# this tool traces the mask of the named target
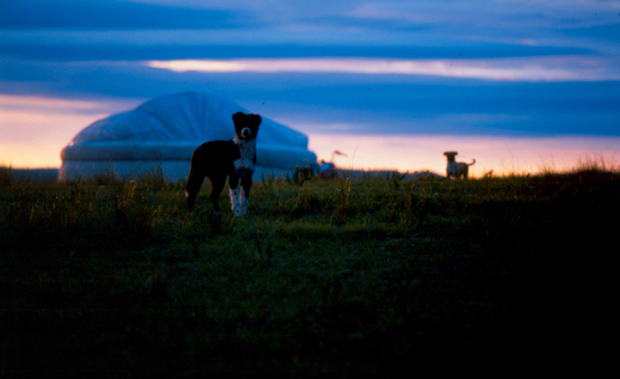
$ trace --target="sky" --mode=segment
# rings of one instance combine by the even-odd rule
[[[344,166],[396,168],[402,170],[445,170],[444,150],[458,150],[465,160],[477,159],[476,173],[507,168],[530,170],[550,165],[562,168],[579,160],[605,159],[608,163],[620,163],[620,0],[513,0],[423,1],[146,0],[3,0],[0,4],[0,163],[21,167],[59,167],[59,151],[84,127],[109,114],[132,109],[150,98],[177,92],[199,91],[233,100],[243,107],[310,135],[310,147],[327,160],[334,148],[349,153],[336,162]]]

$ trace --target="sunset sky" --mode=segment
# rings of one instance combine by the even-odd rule
[[[310,135],[310,147],[326,160],[335,148],[349,153],[336,162],[344,166],[442,170],[445,165],[443,150],[458,150],[464,160],[477,159],[476,174],[481,175],[487,170],[535,170],[537,166],[569,166],[578,161],[601,158],[611,164],[620,164],[620,1],[572,0],[364,1],[200,0],[5,0],[0,3],[0,164],[16,167],[59,167],[59,151],[84,127],[108,114],[128,110],[151,98],[177,92],[198,91],[230,99],[255,112]]]

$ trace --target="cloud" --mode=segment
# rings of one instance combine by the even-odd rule
[[[148,61],[146,66],[180,72],[195,71],[213,73],[257,72],[262,73],[294,72],[305,73],[344,73],[378,75],[413,75],[479,79],[501,81],[583,81],[620,80],[620,70],[615,66],[593,58],[569,57],[546,58],[478,60],[421,59],[417,60],[341,58],[257,59],[218,60],[190,60]]]
[[[582,55],[595,53],[587,47],[577,48],[568,46],[540,45],[530,40],[507,43],[492,43],[480,41],[449,41],[430,38],[423,44],[407,39],[407,34],[385,34],[377,33],[371,38],[361,32],[343,32],[335,28],[328,33],[285,32],[274,30],[257,30],[251,33],[244,30],[112,30],[108,31],[94,30],[83,31],[47,30],[0,31],[0,55],[21,59],[64,61],[89,60],[153,60],[251,58],[354,57],[413,59],[489,58],[543,56],[558,55]]]
[[[202,91],[231,99],[252,110],[294,125],[308,125],[311,131],[401,135],[417,133],[473,135],[570,134],[618,135],[620,100],[619,1],[567,0],[376,1],[278,0],[8,0],[0,4],[0,93],[34,95],[29,101],[42,110],[0,109],[14,121],[26,123],[29,114],[38,128],[50,128],[44,114],[57,126],[86,124],[82,116],[98,113],[84,104],[75,107],[54,103],[42,106],[38,97],[102,100],[141,99],[182,91]],[[33,137],[46,134],[32,132]]]
[[[363,2],[347,13],[349,17],[368,20],[384,20],[392,22],[405,22],[431,24],[440,24],[466,26],[471,25],[478,27],[522,28],[526,25],[531,28],[542,28],[586,27],[618,22],[616,17],[620,9],[620,4],[616,1],[566,0],[470,0],[466,2],[458,0],[450,0],[438,2],[432,0],[404,1]]]
[[[30,59],[72,60],[200,59],[287,57],[329,57],[436,58],[474,58],[582,54],[595,50],[618,53],[616,33],[620,18],[615,10],[617,2],[587,2],[571,0],[568,7],[556,2],[474,0],[470,2],[391,1],[381,2],[351,1],[301,1],[289,2],[282,0],[254,1],[143,0],[123,1],[97,0],[21,0],[4,2],[0,14],[0,53]]]
[[[163,5],[138,3],[123,1],[97,0],[21,0],[17,1],[4,1],[0,15],[0,29],[11,30],[37,29],[88,30],[121,30],[144,29],[172,29],[176,28],[193,29],[215,29],[247,26],[252,23],[250,16],[245,14],[241,23],[235,16],[240,12],[235,13],[222,10],[198,9],[191,9],[174,6],[173,1]]]

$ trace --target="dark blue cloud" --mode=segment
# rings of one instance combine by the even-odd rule
[[[431,134],[544,135],[556,134],[591,135],[620,135],[620,82],[522,83],[391,75],[319,74],[285,73],[273,74],[240,73],[232,74],[177,73],[135,65],[79,62],[70,65],[60,62],[30,62],[9,65],[0,75],[0,86],[5,93],[33,93],[79,99],[114,98],[136,98],[145,99],[177,92],[200,91],[235,100],[252,111],[264,113],[277,120],[282,118],[291,124],[315,125],[304,132],[351,132],[328,126],[336,124],[354,126],[357,134]]]
[[[596,41],[608,41],[613,42],[620,43],[620,14],[619,14],[617,23],[613,23],[609,24],[599,25],[588,27],[565,29],[564,31],[567,35],[572,36],[584,37],[593,39]]]
[[[286,10],[256,5],[247,10],[238,4],[226,8],[226,2],[220,2],[220,11],[188,6],[188,2],[153,3],[101,0],[0,0],[0,93],[83,99],[116,98],[146,99],[175,92],[200,91],[232,99],[252,110],[296,124],[310,125],[306,132],[352,132],[366,134],[491,134],[510,135],[559,134],[620,135],[620,83],[616,81],[553,83],[528,83],[457,79],[426,76],[287,73],[268,74],[254,73],[209,74],[192,72],[180,73],[147,67],[132,62],[147,60],[263,58],[340,57],[411,59],[484,59],[587,55],[594,62],[617,62],[620,24],[616,19],[597,22],[563,22],[561,16],[572,12],[559,1],[536,4],[505,2],[493,3],[500,8],[496,14],[483,0],[472,5],[458,2],[425,3],[418,11],[412,3],[373,3],[383,15],[377,13],[374,8],[357,8],[359,2],[319,2],[320,6],[310,13],[284,2]],[[583,9],[576,9],[574,19],[582,17]],[[180,29],[192,29],[189,34]]]
[[[102,0],[4,0],[0,6],[0,29],[49,29],[78,30],[98,30],[165,29],[181,28],[186,29],[213,29],[239,27],[247,27],[253,23],[248,15],[241,15],[229,11],[198,9],[191,9],[180,7]]]
[[[109,60],[148,60],[266,58],[336,57],[356,57],[410,59],[472,59],[547,56],[560,55],[575,55],[592,54],[592,50],[581,48],[554,46],[533,46],[509,44],[463,44],[459,46],[360,46],[342,45],[320,46],[305,46],[289,44],[258,46],[254,45],[170,45],[140,46],[109,44],[53,44],[2,42],[0,39],[0,55],[22,59],[58,61]]]

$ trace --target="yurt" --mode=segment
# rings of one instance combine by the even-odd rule
[[[146,174],[163,174],[164,179],[177,180],[186,178],[189,172],[191,155],[200,144],[208,141],[233,139],[234,135],[232,115],[238,111],[249,112],[232,101],[201,93],[189,92],[153,98],[133,110],[113,115],[95,122],[78,133],[61,152],[62,165],[59,171],[59,181],[84,179],[103,174],[110,174],[120,178],[131,179]],[[308,137],[301,133],[264,117],[257,138],[257,168],[255,177],[265,174],[282,175],[295,167],[316,164],[316,155],[308,149]]]

